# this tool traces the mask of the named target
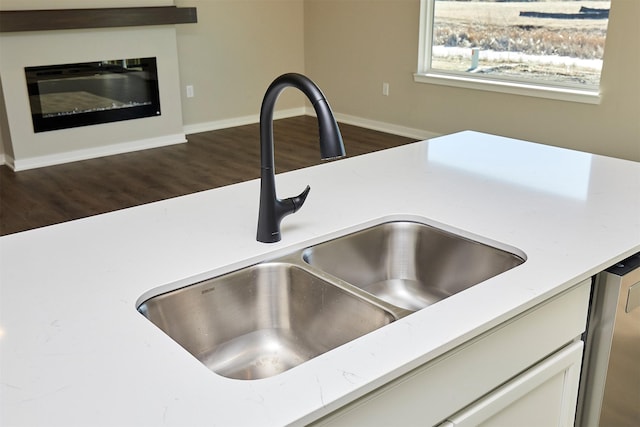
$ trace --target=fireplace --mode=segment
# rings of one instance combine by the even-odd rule
[[[77,63],[31,67],[25,67],[25,71],[34,133],[161,115],[160,105],[156,57],[147,57]]]
[[[183,126],[176,31],[175,24],[197,22],[195,8],[174,7],[174,0],[101,0],[102,8],[86,8],[86,0],[64,0],[64,8],[40,10],[6,10],[6,3],[13,3],[15,9],[45,2],[32,0],[0,0],[0,122],[0,164],[4,156],[6,164],[16,171],[187,142]],[[136,7],[107,7],[123,3],[137,3]],[[39,71],[39,75],[28,78],[24,71]],[[61,63],[71,70],[63,71],[58,68]]]

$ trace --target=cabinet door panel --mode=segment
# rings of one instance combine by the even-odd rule
[[[513,426],[525,427],[552,426],[572,426],[575,413],[579,375],[583,345],[581,340],[568,346],[531,368],[501,387],[450,418],[448,426],[463,427],[477,426],[488,427]]]

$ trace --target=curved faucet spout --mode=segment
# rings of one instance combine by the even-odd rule
[[[309,79],[303,75],[295,73],[288,73],[276,78],[266,91],[261,108],[260,119],[261,165],[261,181],[260,204],[258,220],[257,241],[271,243],[281,240],[280,224],[283,217],[300,209],[310,190],[309,186],[298,196],[281,200],[276,197],[273,132],[273,114],[276,100],[281,92],[287,87],[294,87],[302,91],[309,100],[314,108],[318,119],[321,157],[327,159],[345,156],[343,141],[336,121],[329,105],[320,89]]]

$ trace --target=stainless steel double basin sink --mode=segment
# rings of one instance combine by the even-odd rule
[[[410,221],[386,222],[273,259],[157,296],[144,301],[137,310],[214,372],[228,378],[248,380],[266,378],[283,372],[317,356],[521,264],[525,260],[514,253],[421,223]]]

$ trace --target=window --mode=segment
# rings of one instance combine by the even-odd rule
[[[421,0],[420,48],[415,81],[583,102],[598,103],[600,80],[610,5],[611,1],[589,0]]]

